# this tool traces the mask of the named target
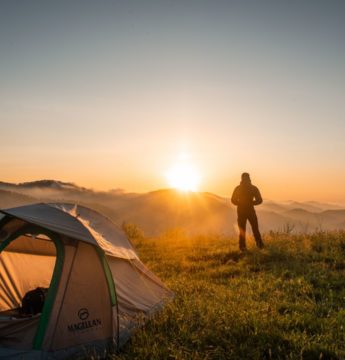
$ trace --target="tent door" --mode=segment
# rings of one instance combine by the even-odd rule
[[[41,337],[43,337],[55,295],[57,284],[61,271],[63,256],[61,242],[57,235],[40,228],[31,226],[28,226],[9,236],[11,237],[1,244],[0,255],[0,346],[9,347],[15,347],[19,349],[30,349],[39,347]],[[38,288],[36,287],[47,288],[48,290],[41,313],[33,314],[25,314],[21,308],[23,296],[29,291]]]

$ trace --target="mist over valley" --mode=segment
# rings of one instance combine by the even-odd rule
[[[40,202],[58,202],[77,203],[91,208],[100,212],[109,217],[112,221],[121,226],[125,223],[135,224],[148,236],[153,236],[174,229],[180,229],[189,234],[201,234],[214,233],[228,235],[237,233],[236,216],[236,209],[230,202],[229,198],[206,192],[183,192],[172,189],[163,189],[145,193],[127,193],[121,190],[114,190],[106,192],[96,191],[78,186],[71,182],[65,182],[53,180],[40,180],[17,184],[0,182],[0,205],[2,209]],[[345,206],[313,201],[304,202],[288,201],[281,202],[269,200],[265,200],[257,209],[261,232],[277,231],[299,233],[308,233],[316,231],[337,230],[345,229]]]

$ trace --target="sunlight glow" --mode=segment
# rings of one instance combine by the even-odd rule
[[[197,191],[201,180],[200,176],[197,170],[193,166],[189,164],[185,164],[181,163],[174,166],[168,171],[166,175],[168,182],[170,186],[179,190],[186,191]]]

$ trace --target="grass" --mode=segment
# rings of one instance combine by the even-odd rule
[[[248,239],[249,251],[243,255],[237,251],[237,239],[214,235],[190,237],[177,230],[163,234],[157,238],[146,238],[141,235],[133,240],[143,262],[175,292],[174,300],[137,332],[119,354],[111,356],[112,359],[309,359],[345,359],[345,232],[322,232],[309,235],[297,235],[273,232],[264,236],[266,248],[260,251],[250,246],[254,240]]]

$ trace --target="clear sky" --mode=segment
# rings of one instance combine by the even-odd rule
[[[250,171],[254,183],[260,187],[265,198],[278,199],[345,201],[345,1],[291,0],[287,1],[243,0],[130,1],[102,0],[60,1],[0,0],[0,181],[19,182],[47,178],[75,182],[80,185],[104,190],[118,188],[141,192],[167,187],[166,172],[178,163],[190,164],[201,175],[200,190],[229,196],[242,171]]]

